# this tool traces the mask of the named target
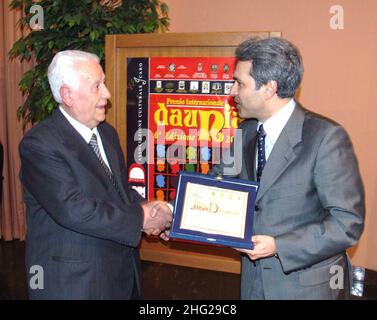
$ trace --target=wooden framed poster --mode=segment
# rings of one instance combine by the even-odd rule
[[[224,33],[181,33],[118,35],[110,35],[106,37],[106,83],[112,95],[108,112],[107,119],[118,131],[127,164],[129,185],[146,198],[174,201],[179,171],[185,171],[205,174],[220,160],[222,148],[228,148],[231,144],[234,132],[240,121],[233,106],[233,102],[229,95],[233,81],[232,76],[235,65],[234,51],[241,42],[251,37],[262,37],[281,36],[279,32],[226,32]],[[141,243],[141,259],[146,260],[234,273],[240,273],[239,253],[230,248],[179,242],[171,242],[165,243],[157,239],[145,239]]]

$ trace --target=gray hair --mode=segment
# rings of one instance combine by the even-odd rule
[[[293,44],[286,40],[281,38],[269,38],[263,39],[253,38],[247,40],[240,44],[236,51],[236,56],[239,61],[252,61],[252,66],[250,74],[256,83],[256,90],[269,81],[274,79],[277,83],[277,95],[281,98],[293,97],[301,82],[303,74],[303,66],[301,57],[298,49]]]
[[[67,84],[76,90],[79,88],[79,79],[77,70],[74,66],[75,62],[80,61],[85,61],[94,60],[99,63],[100,60],[97,55],[90,53],[82,51],[76,50],[65,50],[57,53],[54,57],[48,68],[48,78],[51,90],[53,95],[56,102],[61,103],[62,99],[60,93],[60,89],[63,84]]]

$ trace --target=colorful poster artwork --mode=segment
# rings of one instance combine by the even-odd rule
[[[233,82],[232,76],[236,60],[232,57],[161,57],[139,58],[127,58],[127,102],[126,113],[128,182],[130,187],[135,189],[144,197],[150,200],[154,199],[171,201],[175,199],[179,171],[197,172],[205,174],[209,173],[213,165],[220,162],[222,148],[229,148],[240,121],[237,115],[233,100],[229,95]]]

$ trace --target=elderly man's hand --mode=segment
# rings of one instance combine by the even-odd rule
[[[163,201],[153,201],[146,203],[142,204],[143,212],[144,210],[143,231],[148,235],[159,235],[165,230],[171,228],[172,216],[172,212],[167,203]],[[164,239],[164,237],[160,237]]]

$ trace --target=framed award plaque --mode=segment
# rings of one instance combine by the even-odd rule
[[[259,187],[257,183],[251,181],[213,176],[186,172],[180,172],[179,179],[175,202],[173,222],[170,237],[173,238],[233,247],[240,248],[252,249],[253,245],[251,241],[253,226],[253,218],[256,195]]]

